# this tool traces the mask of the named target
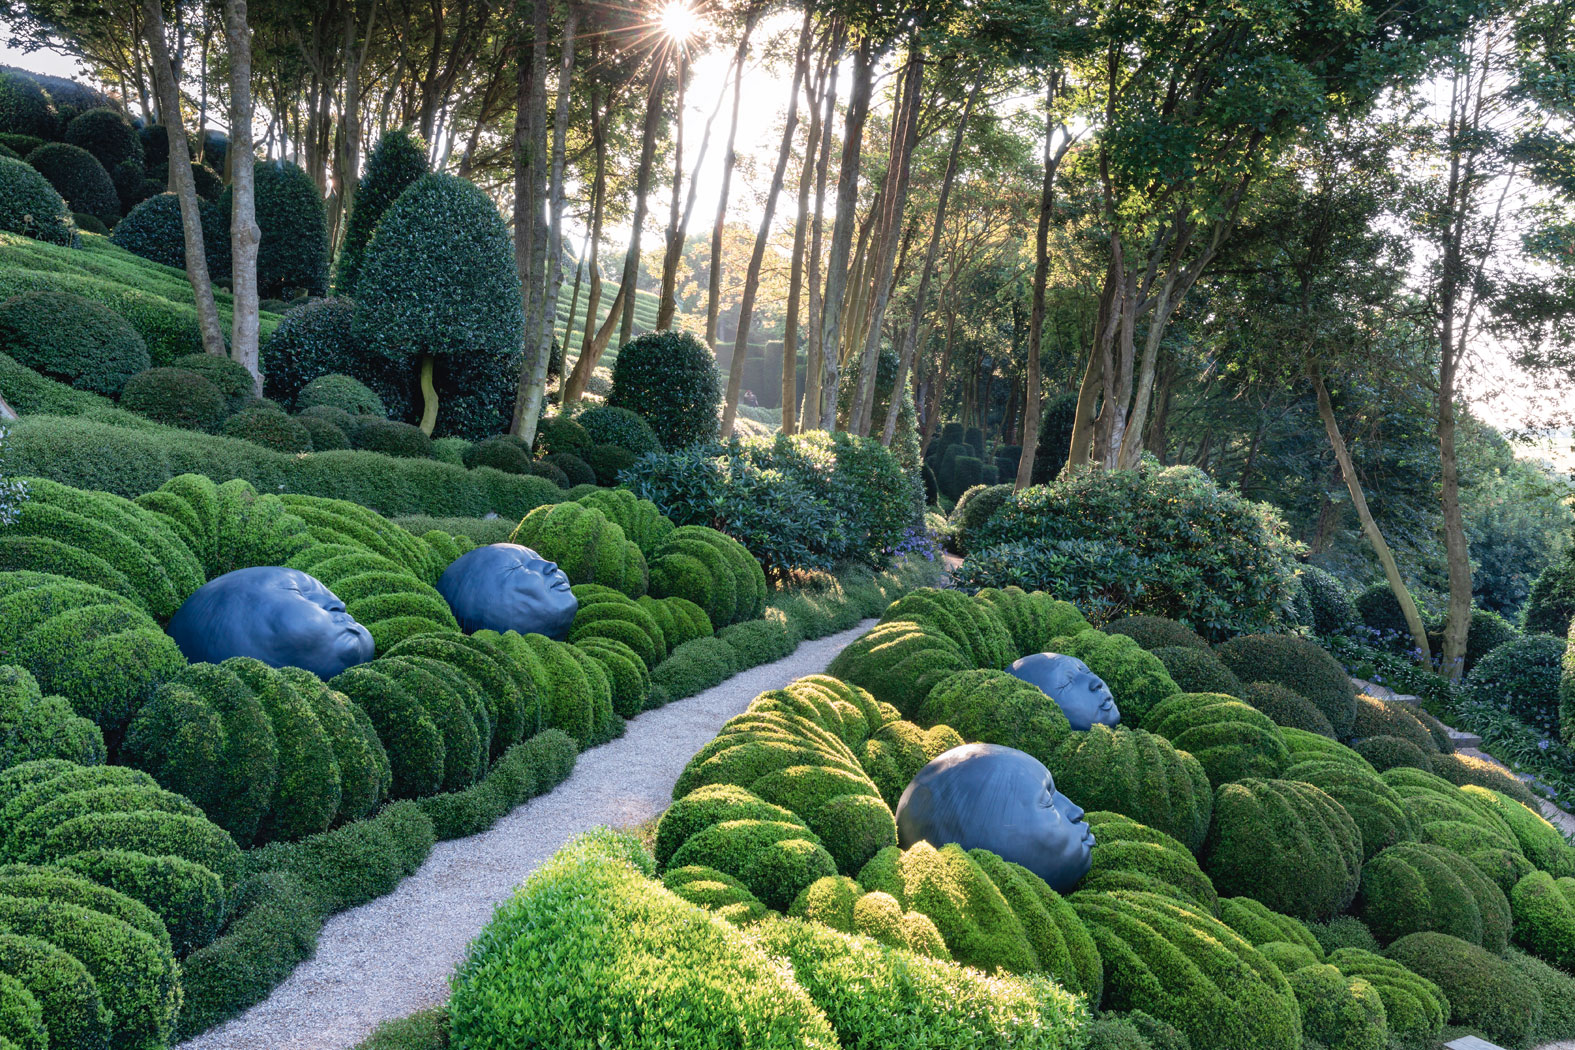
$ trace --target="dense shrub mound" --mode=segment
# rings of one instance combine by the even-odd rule
[[[1513,833],[1522,853],[1538,867],[1557,876],[1575,874],[1575,854],[1560,832],[1538,812],[1525,804],[1501,792],[1475,785],[1464,785],[1461,792],[1469,799],[1484,802],[1491,806],[1503,819]]]
[[[311,541],[304,520],[289,512],[278,496],[258,493],[248,482],[238,479],[218,484],[204,475],[186,474],[171,479],[155,491],[136,498],[136,504],[161,516],[201,562],[204,578],[211,579],[237,568],[284,563]]]
[[[366,352],[357,344],[351,327],[356,307],[350,300],[342,298],[314,299],[289,311],[273,335],[262,348],[260,361],[266,395],[291,408],[304,409],[310,406],[297,402],[302,389],[313,381],[328,375],[346,375],[371,388],[380,404],[375,413],[402,418],[408,413],[411,395],[409,378],[391,369],[375,355]],[[353,413],[361,411],[364,405],[338,405]]]
[[[310,433],[301,423],[274,407],[259,406],[242,410],[226,419],[221,429],[223,435],[257,443],[278,452],[289,453],[302,453],[312,451],[314,447]]]
[[[1017,657],[1011,634],[1004,619],[989,604],[975,601],[955,590],[920,588],[905,595],[891,604],[881,618],[881,622],[907,621],[934,628],[954,640],[977,668],[1002,669]]]
[[[1396,767],[1383,772],[1382,776],[1406,802],[1406,807],[1416,825],[1421,841],[1439,844],[1462,853],[1470,853],[1480,849],[1503,849],[1519,852],[1518,842],[1509,825],[1492,801],[1467,793],[1440,777],[1422,770],[1405,767]]]
[[[1513,920],[1513,937],[1516,944],[1551,964],[1567,969],[1575,962],[1575,879],[1565,877],[1556,879],[1546,871],[1530,871],[1515,883],[1509,895]]]
[[[1068,602],[1060,601],[1042,592],[1026,592],[1014,586],[1001,589],[985,588],[976,593],[975,600],[991,607],[1001,618],[1011,635],[1016,657],[1046,651],[1052,639],[1075,635],[1090,628],[1080,612]]]
[[[134,375],[126,381],[121,398],[121,406],[163,424],[192,430],[209,431],[215,430],[226,416],[226,404],[223,394],[207,378],[191,370],[169,367],[157,367]]]
[[[225,397],[227,409],[233,413],[246,407],[269,407],[279,411],[278,406],[255,399],[252,375],[244,365],[234,359],[206,353],[181,355],[170,362],[171,366],[194,371],[208,379]]]
[[[74,117],[66,128],[63,137],[65,142],[83,149],[93,155],[106,171],[112,171],[121,162],[132,161],[140,165],[143,160],[143,150],[136,132],[119,112],[111,108],[100,107],[87,110]]]
[[[1283,686],[1268,682],[1252,682],[1242,687],[1237,695],[1245,702],[1263,712],[1283,728],[1293,728],[1333,739],[1335,732],[1329,720],[1322,711],[1301,695]]]
[[[426,144],[408,128],[395,128],[382,135],[369,153],[346,223],[344,238],[335,266],[333,283],[335,295],[354,296],[366,250],[382,217],[404,191],[428,171]]]
[[[1195,1045],[1239,1050],[1296,1050],[1301,1044],[1301,1027],[1296,998],[1284,976],[1264,956],[1217,919],[1189,905],[1149,893],[1134,891],[1081,891],[1071,897],[1072,906],[1090,929],[1105,965],[1104,1006],[1109,1009],[1142,1010],[1177,1025]]]
[[[1005,502],[1012,497],[1015,487],[1011,484],[977,485],[964,491],[959,497],[948,519],[948,527],[950,531],[950,545],[958,554],[967,554],[977,541],[979,531]]]
[[[1325,715],[1339,737],[1349,736],[1355,713],[1355,689],[1344,669],[1328,652],[1312,642],[1291,635],[1246,635],[1229,640],[1217,649],[1222,661],[1244,681],[1265,681],[1287,687],[1310,701]]]
[[[1308,920],[1324,920],[1345,909],[1356,894],[1362,870],[1362,838],[1356,825],[1340,803],[1313,785],[1297,781],[1248,779],[1220,785],[1216,792],[1212,826],[1203,850],[1204,867],[1220,892],[1251,897],[1280,912]]]
[[[255,200],[256,222],[262,234],[257,257],[257,278],[259,294],[265,298],[284,298],[293,290],[305,290],[309,295],[320,296],[327,291],[328,240],[323,201],[308,173],[287,160],[258,160],[255,167]],[[232,189],[227,187],[217,202],[220,213],[228,216],[232,210]]]
[[[983,669],[953,673],[939,680],[920,705],[915,720],[922,725],[948,724],[967,740],[1001,745],[1025,751],[1049,766],[1059,745],[1071,734],[1071,725],[1059,706],[1037,687],[1003,671]]]
[[[1356,977],[1366,981],[1377,991],[1384,1005],[1387,1026],[1392,1036],[1409,1046],[1426,1046],[1435,1042],[1449,1019],[1450,1002],[1438,985],[1405,966],[1372,951],[1354,947],[1344,947],[1330,952],[1327,961],[1347,977]]]
[[[633,597],[645,594],[649,574],[645,558],[637,545],[625,538],[623,530],[598,511],[577,503],[561,503],[537,508],[526,515],[515,532],[514,541],[532,548],[560,566],[572,582],[578,584],[601,583]]]
[[[1440,932],[1420,932],[1403,937],[1387,949],[1386,955],[1436,985],[1450,1004],[1450,1022],[1483,1032],[1492,1041],[1510,1046],[1520,1046],[1540,1019],[1542,1002],[1531,980],[1494,952]]]
[[[84,765],[94,765],[105,761],[106,751],[102,733],[92,722],[75,714],[67,700],[58,696],[45,696],[33,676],[21,667],[0,665],[0,769],[38,760],[62,760]]]
[[[914,717],[930,690],[942,679],[955,672],[974,669],[960,647],[942,632],[906,621],[896,621],[879,625],[843,649],[831,662],[827,673],[865,689],[879,701],[890,704],[905,716]]]
[[[335,373],[328,373],[314,378],[301,388],[296,398],[297,407],[302,410],[323,406],[340,409],[354,416],[364,415],[382,417],[386,415],[386,409],[381,398],[371,389],[358,380],[346,375]]]
[[[1297,760],[1282,773],[1283,779],[1308,783],[1325,792],[1343,807],[1360,831],[1364,861],[1395,844],[1414,839],[1415,830],[1402,798],[1386,782],[1370,769],[1358,765],[1329,758],[1297,756]]]
[[[23,161],[0,156],[0,229],[55,244],[72,245],[76,239],[76,231],[65,201],[44,176]]]
[[[926,730],[909,721],[889,721],[872,733],[859,752],[860,763],[879,788],[888,805],[895,808],[908,783],[926,764],[952,748],[966,743],[950,726],[940,725]]]
[[[0,71],[0,134],[31,136],[44,139],[55,137],[57,129],[56,117],[52,112],[47,97],[36,79],[21,71]]]
[[[143,258],[179,269],[185,268],[185,246],[179,197],[154,184],[154,192],[135,204],[115,226],[111,238],[115,244]],[[227,214],[221,215],[214,206],[203,205],[200,216],[206,261],[211,276],[223,276],[230,268],[227,228]]]
[[[1561,637],[1547,635],[1528,635],[1499,646],[1477,664],[1465,678],[1466,696],[1469,702],[1505,712],[1555,737],[1560,734],[1559,697],[1561,665],[1566,645]]]
[[[1090,630],[1085,630],[1068,637],[1055,638],[1051,643],[1053,650],[1079,658],[1110,687],[1125,722],[1139,725],[1152,708],[1164,700],[1182,691],[1169,676],[1159,658],[1143,649],[1131,638]]]
[[[534,450],[537,454],[545,456],[560,453],[578,453],[588,451],[596,442],[578,421],[558,414],[542,420],[539,425]]]
[[[483,695],[491,734],[490,752],[497,759],[510,747],[535,734],[542,728],[542,684],[538,679],[542,668],[531,652],[507,651],[493,642],[483,631],[470,636],[437,632],[412,636],[392,647],[387,654],[392,657],[415,656],[433,660],[446,665],[461,675]]]
[[[1149,650],[1162,662],[1166,671],[1182,692],[1194,693],[1218,693],[1240,697],[1244,690],[1242,682],[1209,649],[1189,646],[1161,646]]]
[[[1312,623],[1308,624],[1318,635],[1337,635],[1347,633],[1358,621],[1358,614],[1349,592],[1343,583],[1331,573],[1314,565],[1303,565],[1299,570],[1298,578],[1307,601]]]
[[[638,656],[646,670],[654,668],[667,654],[667,644],[660,626],[652,616],[633,599],[613,588],[592,584],[582,584],[571,588],[580,603],[567,640],[579,644],[594,637],[620,642]]]
[[[1176,750],[1166,738],[1140,730],[1094,726],[1087,732],[1070,734],[1045,763],[1060,783],[1074,786],[1079,804],[1090,810],[1116,812],[1169,834],[1194,851],[1200,848],[1208,831],[1213,807],[1213,793],[1201,764],[1191,754]]]
[[[1165,833],[1119,814],[1094,811],[1085,816],[1097,839],[1092,852],[1092,868],[1079,887],[1085,890],[1136,890],[1184,899],[1212,915],[1217,911],[1218,897],[1213,885],[1192,854],[1182,843]]]
[[[721,396],[720,375],[711,349],[687,332],[670,331],[643,334],[621,348],[613,368],[613,386],[605,402],[610,407],[627,409],[644,417],[664,449],[675,450],[714,440],[719,432]]]
[[[71,210],[92,215],[105,224],[114,224],[121,216],[120,202],[113,183],[104,167],[86,150],[64,143],[49,143],[36,149],[27,155],[26,162],[46,178]]]
[[[1248,897],[1228,897],[1219,899],[1219,918],[1256,948],[1271,943],[1292,944],[1305,950],[1318,960],[1322,961],[1324,949],[1305,923],[1293,917],[1274,911],[1258,900]]]
[[[1421,931],[1443,932],[1500,953],[1508,940],[1511,922],[1510,908],[1503,892],[1467,860],[1449,849],[1421,843],[1400,843],[1372,857],[1363,871],[1357,911],[1379,940],[1384,943]]]
[[[732,623],[758,618],[765,604],[766,586],[763,570],[753,556],[738,542],[718,531],[701,526],[684,526],[673,531],[658,546],[650,564],[650,585],[653,596],[685,598],[704,609],[713,625],[720,628]]]
[[[636,544],[650,560],[674,530],[674,526],[651,501],[637,498],[628,489],[616,488],[589,493],[578,498],[577,502],[602,512],[608,519],[623,529],[626,538]]]
[[[1542,633],[1563,637],[1571,620],[1575,618],[1575,550],[1547,566],[1534,582],[1522,613],[1522,626],[1525,631]]]
[[[1350,734],[1355,737],[1391,736],[1405,739],[1426,753],[1436,753],[1437,749],[1430,731],[1411,711],[1407,705],[1397,702],[1388,702],[1361,693],[1356,700],[1356,715]]]
[[[1151,651],[1163,647],[1187,647],[1202,650],[1209,649],[1208,643],[1187,625],[1164,616],[1146,615],[1134,615],[1117,619],[1105,627],[1107,633],[1122,634],[1132,638],[1142,647]]]
[[[131,376],[145,370],[151,365],[146,345],[134,328],[114,312],[93,301],[69,293],[40,291],[25,293],[0,303],[0,347],[18,362],[79,389],[116,397]]]
[[[1241,779],[1278,777],[1289,762],[1290,755],[1280,730],[1266,715],[1234,698],[1221,694],[1177,694],[1150,710],[1142,719],[1142,727],[1168,739],[1176,748],[1192,753],[1202,765],[1211,783],[1217,786]]]

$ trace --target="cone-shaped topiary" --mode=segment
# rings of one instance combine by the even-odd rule
[[[1190,753],[1176,750],[1166,738],[1140,730],[1094,726],[1087,732],[1071,734],[1045,762],[1059,783],[1074,785],[1079,803],[1090,810],[1116,812],[1169,834],[1194,851],[1201,847],[1209,827],[1213,806],[1213,791],[1201,765]]]
[[[333,276],[333,286],[336,296],[354,296],[366,250],[383,215],[409,186],[428,172],[426,144],[408,128],[395,128],[382,135],[369,154],[351,206]]]
[[[1211,783],[1216,786],[1248,777],[1276,778],[1288,764],[1290,756],[1280,729],[1264,714],[1234,698],[1220,694],[1176,694],[1148,712],[1142,721],[1143,728],[1165,737],[1177,748],[1191,752],[1203,766]]]
[[[257,257],[257,278],[259,294],[265,298],[282,298],[287,290],[302,289],[315,297],[327,293],[328,244],[324,203],[309,174],[287,160],[258,160],[255,169],[255,198],[256,222],[262,234]],[[231,215],[233,190],[227,186],[219,200],[220,213]]]

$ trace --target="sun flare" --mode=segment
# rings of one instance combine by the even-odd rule
[[[699,16],[696,10],[682,0],[669,0],[659,12],[657,22],[664,34],[671,39],[679,42],[686,41],[694,35],[699,26]]]

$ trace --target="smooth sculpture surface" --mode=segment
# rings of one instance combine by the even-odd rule
[[[1085,663],[1075,657],[1056,653],[1038,653],[1023,657],[1009,666],[1008,673],[1037,687],[1058,704],[1075,731],[1086,731],[1094,725],[1116,726],[1120,721],[1120,714],[1110,689]]]
[[[1094,836],[1081,808],[1056,790],[1051,774],[1042,763],[1027,753],[1001,745],[973,743],[951,749],[925,765],[906,787],[896,810],[899,844],[905,849],[923,840],[937,847],[953,842],[968,850],[982,848],[1031,870],[1058,892],[1070,891],[1090,868]]]
[[[300,667],[327,681],[349,667],[372,660],[376,649],[369,631],[349,615],[343,602],[316,578],[298,570],[280,567],[252,567],[231,571],[205,584],[190,596],[172,618],[166,630],[189,661],[217,663],[232,657],[252,657],[274,667]]]
[[[462,630],[468,633],[485,629],[501,632],[536,633],[558,640],[565,639],[578,609],[578,601],[571,591],[569,579],[558,566],[528,547],[510,543],[499,543],[475,548],[448,565],[436,587],[448,603]]]

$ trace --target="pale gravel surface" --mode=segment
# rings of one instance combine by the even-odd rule
[[[801,645],[790,657],[743,672],[711,690],[636,717],[623,737],[581,755],[570,778],[548,794],[525,803],[484,834],[438,844],[422,867],[387,896],[332,917],[322,929],[316,952],[263,1002],[240,1016],[180,1046],[180,1050],[346,1050],[363,1040],[378,1024],[442,1003],[448,997],[448,976],[463,958],[468,944],[526,876],[575,835],[599,825],[633,826],[659,815],[670,802],[671,790],[689,757],[712,738],[726,719],[744,710],[755,695],[824,669],[836,653],[876,623],[872,618],[847,631]]]

